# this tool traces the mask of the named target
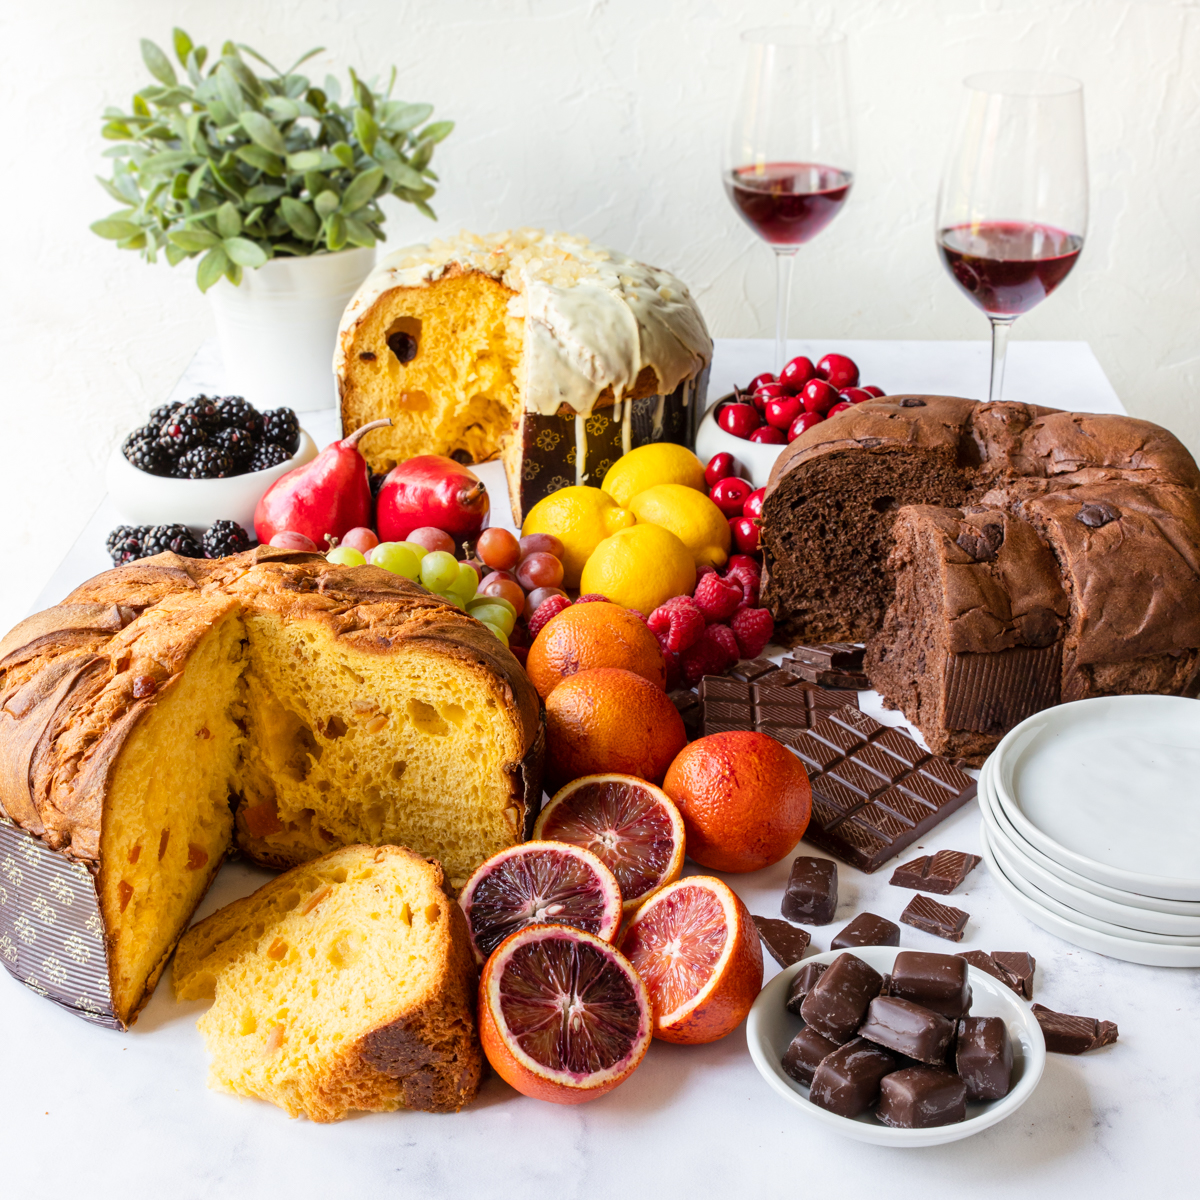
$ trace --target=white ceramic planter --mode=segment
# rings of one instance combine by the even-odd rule
[[[246,271],[238,288],[223,278],[209,290],[228,388],[261,409],[285,406],[301,411],[328,408],[335,404],[336,394],[332,365],[338,325],[345,306],[374,265],[374,248],[357,248],[330,254],[272,259],[261,268]]]

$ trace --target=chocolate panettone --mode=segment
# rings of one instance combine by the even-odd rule
[[[600,481],[612,462],[638,444],[661,440],[690,444],[703,409],[712,344],[701,315],[684,284],[669,273],[568,235],[522,230],[481,237],[469,234],[401,250],[383,260],[355,295],[343,316],[335,358],[344,433],[384,416],[393,424],[365,435],[359,447],[375,473],[414,455],[434,453],[473,463],[503,457],[516,525],[536,502],[561,486]]]
[[[120,1026],[130,1023],[152,989],[180,933],[232,844],[263,865],[286,868],[348,843],[402,844],[441,862],[450,881],[460,883],[490,854],[527,836],[540,801],[542,739],[539,701],[512,654],[477,622],[400,577],[377,568],[332,566],[321,557],[262,548],[229,558],[199,561],[165,554],[104,573],[73,592],[62,605],[20,623],[0,644],[0,817],[0,877],[0,955],[13,973],[69,1006]],[[75,940],[44,952],[65,931]]]

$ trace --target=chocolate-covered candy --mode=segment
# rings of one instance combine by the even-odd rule
[[[865,1039],[856,1038],[821,1058],[814,1072],[809,1098],[813,1103],[838,1115],[853,1118],[870,1107],[879,1099],[881,1081],[897,1067],[896,1059],[889,1053]]]
[[[838,1049],[838,1044],[825,1037],[810,1026],[805,1026],[791,1042],[782,1060],[783,1069],[793,1079],[806,1086],[811,1085],[816,1068],[825,1057]]]
[[[1048,1051],[1073,1055],[1114,1043],[1118,1038],[1118,1028],[1115,1023],[1094,1018],[1058,1013],[1035,1003],[1031,1009],[1043,1033]]]
[[[880,1097],[876,1115],[882,1123],[895,1128],[929,1128],[960,1122],[965,1119],[967,1087],[960,1077],[946,1070],[923,1066],[914,1066],[890,1073],[881,1082]]]
[[[786,1008],[796,1016],[801,1016],[801,1008],[804,1000],[823,973],[827,970],[828,964],[815,962],[811,962],[804,965],[793,978],[790,987]]]
[[[754,915],[753,919],[761,939],[769,952],[782,967],[789,967],[800,960],[811,941],[811,935],[805,930],[797,928],[786,921]]]
[[[951,1020],[956,1020],[969,1012],[972,997],[967,964],[960,956],[932,953],[905,951],[897,955],[891,973],[891,994],[921,1005]]]
[[[1005,1022],[999,1017],[966,1017],[957,1022],[957,1036],[955,1056],[956,1069],[966,1085],[967,1095],[973,1100],[993,1100],[1006,1096],[1010,1088],[1013,1059],[1012,1047]]]
[[[977,855],[949,850],[944,850],[911,861],[896,868],[889,882],[894,886],[926,891],[942,895],[952,893],[982,859]]]
[[[899,946],[900,932],[898,924],[867,911],[857,915],[831,942],[831,949],[839,949],[874,945]]]
[[[893,996],[881,996],[871,1000],[866,1020],[859,1029],[859,1036],[923,1063],[938,1065],[945,1063],[947,1050],[956,1029],[953,1022],[933,1011],[910,1001]]]
[[[883,980],[881,975],[862,960],[847,952],[835,960],[816,982],[801,1005],[801,1017],[821,1033],[840,1044],[850,1040],[862,1022],[872,999],[879,995]]]
[[[962,940],[969,916],[967,912],[938,902],[925,895],[917,894],[909,903],[899,917],[900,921],[939,937],[956,942]]]
[[[782,915],[792,921],[817,925],[826,924],[833,921],[837,906],[837,865],[833,860],[799,855],[794,861],[781,905]]]

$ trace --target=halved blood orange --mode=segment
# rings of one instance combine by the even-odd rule
[[[541,813],[533,831],[536,838],[568,843],[591,851],[612,871],[620,887],[625,911],[630,913],[646,898],[681,875],[685,849],[684,823],[679,810],[662,790],[634,776],[619,774],[581,776],[558,791]]]
[[[591,934],[562,926],[531,925],[509,936],[488,959],[481,976],[478,1007],[481,1044],[490,1063],[504,1080],[527,1097],[575,1105],[601,1096],[625,1080],[642,1061],[651,1038],[651,1006],[645,985],[626,958],[614,946]]]
[[[465,913],[477,961],[482,964],[493,950],[509,935],[531,924],[565,925],[580,929],[611,943],[617,938],[623,912],[620,888],[611,871],[591,851],[561,842],[533,841],[507,848],[483,863],[468,880],[458,900]]]
[[[636,912],[625,929],[619,945],[647,986],[654,1012],[654,1036],[670,1042],[690,1044],[713,1042],[731,1032],[747,1015],[762,986],[763,964],[758,932],[745,905],[725,883],[712,877],[694,876],[679,880],[650,897]]]

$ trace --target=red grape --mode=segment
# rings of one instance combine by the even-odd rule
[[[501,577],[501,572],[492,572],[484,581],[477,594],[485,596],[499,597],[509,602],[514,608],[517,616],[521,614],[525,606],[525,593],[518,583],[507,577]]]
[[[434,527],[427,526],[417,528],[411,531],[404,540],[424,547],[427,552],[443,551],[453,554],[455,550],[455,544],[450,535],[441,530]]]
[[[272,547],[298,551],[304,551],[313,552],[317,551],[316,543],[303,534],[292,531],[280,531],[271,538],[269,544]]]
[[[763,425],[751,432],[749,441],[762,444],[783,444],[786,439],[783,431],[771,425]]]
[[[714,487],[719,481],[731,475],[733,471],[734,463],[733,456],[727,452],[720,452],[710,459],[705,469],[705,480],[710,488]]]
[[[483,563],[496,570],[507,570],[513,567],[520,561],[521,547],[516,537],[507,530],[497,527],[492,527],[481,532],[476,543],[476,553]]]
[[[752,491],[752,486],[747,480],[731,476],[718,482],[710,491],[710,498],[727,517],[734,517],[741,514],[744,503]]]
[[[345,533],[339,541],[339,545],[353,548],[365,555],[367,551],[374,548],[380,542],[374,531],[367,527],[361,526],[350,529]]]
[[[522,537],[519,542],[520,550],[520,558],[523,559],[534,553],[548,553],[561,560],[564,554],[564,548],[562,542],[552,534],[536,533]]]
[[[566,597],[566,592],[557,587],[544,587],[535,589],[528,594],[527,601],[528,609],[531,614],[536,612],[543,602],[553,596],[561,596]]]
[[[544,552],[536,552],[521,561],[516,572],[517,582],[529,591],[545,587],[557,587],[561,584],[564,573],[563,565],[559,559],[552,555]]]

